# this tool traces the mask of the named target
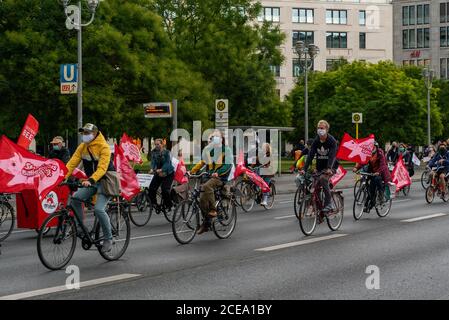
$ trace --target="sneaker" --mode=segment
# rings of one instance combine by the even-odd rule
[[[103,243],[101,250],[102,253],[106,253],[111,251],[112,249],[112,240],[104,240]]]
[[[322,212],[327,213],[332,211],[336,209],[331,205],[328,205],[326,206],[322,209]]]
[[[210,211],[208,214],[209,217],[213,218],[217,217],[217,212],[215,211]]]
[[[267,200],[268,202],[268,197],[269,196],[265,195],[264,194],[262,202],[260,204],[263,206],[267,206],[268,204]]]

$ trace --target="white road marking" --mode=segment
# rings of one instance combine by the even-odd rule
[[[412,200],[413,199],[402,199],[400,200],[393,200],[393,203],[395,203],[408,202]]]
[[[296,215],[286,215],[288,216],[275,217],[274,219],[278,220],[285,219],[289,218],[296,217]]]
[[[66,291],[73,290],[75,289],[69,289],[64,285],[60,286],[43,289],[26,292],[4,296],[0,297],[0,300],[17,300],[29,298],[48,294]],[[80,288],[113,282],[128,279],[135,278],[141,276],[140,274],[122,274],[118,275],[81,282],[80,283]]]
[[[448,214],[444,213],[438,213],[436,214],[428,215],[414,218],[403,220],[401,220],[401,222],[405,222],[409,223],[419,221],[435,218],[445,216]]]
[[[295,200],[290,200],[286,201],[279,201],[279,204],[284,204],[291,203]]]
[[[169,233],[165,233],[150,235],[134,237],[130,238],[130,240],[137,240],[142,239],[155,237],[169,235],[173,235],[173,232],[167,232]]]
[[[332,235],[326,236],[299,241],[282,244],[263,248],[255,249],[255,251],[263,251],[265,252],[277,250],[291,247],[303,245],[317,242],[322,241],[328,240],[341,237],[347,236],[349,234],[336,234]]]

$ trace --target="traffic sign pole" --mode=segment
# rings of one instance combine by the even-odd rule
[[[358,127],[358,123],[356,123],[356,139],[358,139],[358,130],[359,132]]]

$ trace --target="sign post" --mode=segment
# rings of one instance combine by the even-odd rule
[[[215,125],[216,129],[218,129],[224,131],[228,129],[229,123],[229,115],[228,111],[229,101],[226,99],[217,99],[215,103]]]
[[[352,123],[355,123],[356,125],[356,139],[358,139],[358,125],[362,123],[363,123],[363,114],[361,113],[353,113],[352,116]]]
[[[60,67],[60,88],[61,94],[77,94],[78,92],[78,68],[76,64],[62,64]]]

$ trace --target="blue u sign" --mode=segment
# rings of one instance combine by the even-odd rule
[[[61,83],[76,83],[77,81],[77,64],[62,64],[60,67],[60,79]]]

